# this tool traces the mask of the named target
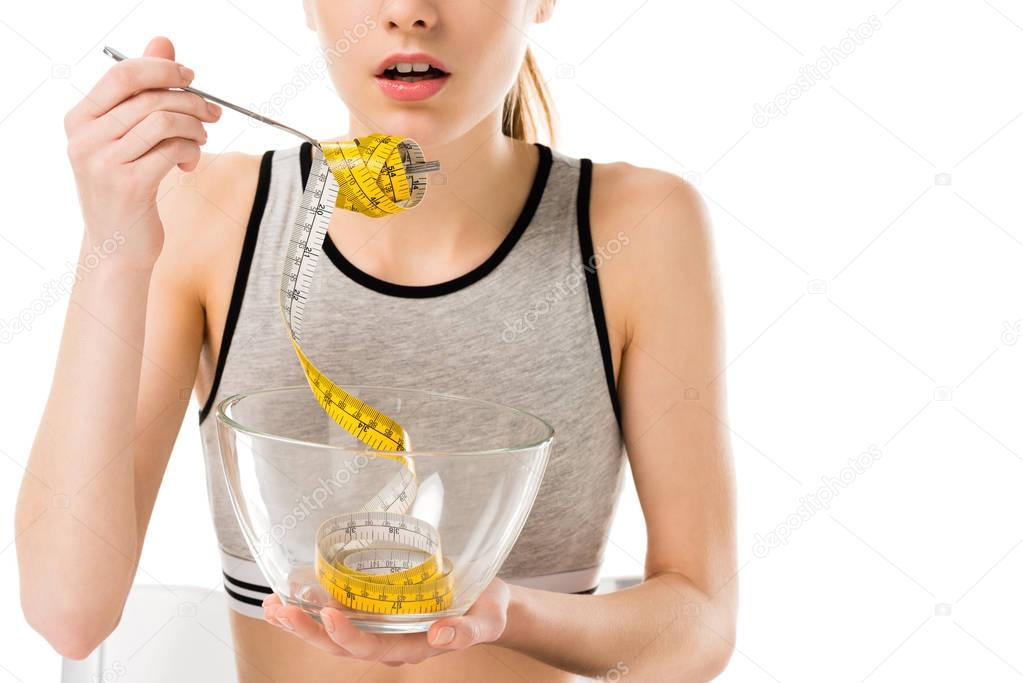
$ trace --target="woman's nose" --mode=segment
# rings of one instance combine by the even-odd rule
[[[434,3],[427,0],[384,0],[381,7],[381,18],[384,25],[387,29],[407,32],[431,29],[436,25],[438,17]]]

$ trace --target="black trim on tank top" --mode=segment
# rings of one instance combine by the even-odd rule
[[[270,186],[273,150],[267,150],[262,156],[253,203],[246,228],[244,240],[240,254],[234,285],[224,328],[214,376],[209,395],[205,403],[199,412],[199,424],[201,425],[211,410],[218,391],[228,353],[237,323],[256,244],[259,228],[268,198]]]
[[[241,602],[256,606],[263,606],[263,600],[243,595],[234,591],[225,584],[224,587],[225,592],[231,597]]]
[[[300,167],[301,187],[303,191],[308,180],[308,178],[311,168],[312,157],[311,156],[311,148],[312,146],[310,142],[303,142],[300,147],[299,155]]]
[[[553,156],[550,148],[541,143],[532,143],[538,148],[539,160],[528,196],[511,230],[491,255],[483,262],[464,274],[447,281],[428,285],[402,285],[379,279],[358,268],[342,255],[327,233],[324,238],[322,251],[338,270],[356,283],[379,293],[395,297],[412,298],[426,298],[448,294],[464,288],[478,281],[494,270],[510,252],[530,224],[541,201],[553,163]],[[300,154],[303,188],[307,181],[311,164],[311,143],[302,143]]]
[[[601,294],[597,268],[591,265],[594,253],[590,221],[590,193],[592,181],[592,160],[584,158],[580,160],[580,171],[577,201],[577,224],[579,232],[579,241],[583,267],[594,321],[599,343],[609,395],[617,422],[621,428],[621,413],[618,394],[614,377],[611,348]]]
[[[223,575],[227,581],[241,588],[258,592],[269,594],[273,592],[270,587],[243,581],[230,575],[225,571],[221,570]]]

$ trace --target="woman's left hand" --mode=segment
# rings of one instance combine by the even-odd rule
[[[407,634],[387,634],[363,632],[353,625],[342,611],[329,607],[322,608],[321,615],[324,625],[318,623],[296,606],[283,604],[276,592],[263,601],[265,620],[331,654],[384,663],[390,666],[418,663],[430,657],[450,651],[464,649],[476,644],[494,642],[503,634],[506,626],[510,589],[501,579],[495,578],[463,616],[442,618],[433,623],[427,631]]]

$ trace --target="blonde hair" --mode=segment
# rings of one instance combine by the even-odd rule
[[[502,133],[512,138],[529,142],[536,142],[542,127],[545,131],[553,147],[555,134],[553,103],[538,66],[528,46],[515,84],[505,98],[502,120]]]

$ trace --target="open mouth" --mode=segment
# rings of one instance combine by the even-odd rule
[[[419,63],[399,62],[387,67],[379,76],[389,80],[408,82],[413,82],[441,78],[448,75],[448,73],[428,63]]]

